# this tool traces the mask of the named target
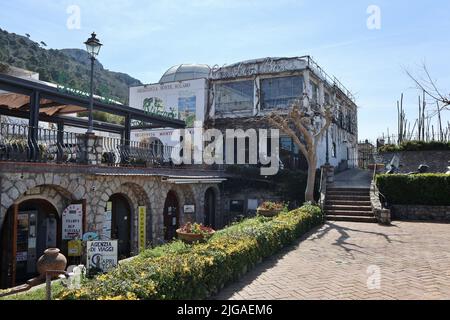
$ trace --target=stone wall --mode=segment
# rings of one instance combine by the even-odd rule
[[[408,220],[431,221],[435,221],[450,222],[450,206],[430,206],[408,205],[393,205],[391,209],[392,218],[396,220]]]
[[[168,192],[172,190],[177,194],[181,210],[180,223],[193,220],[203,223],[204,217],[204,200],[206,191],[211,187],[215,190],[217,201],[217,221],[222,222],[223,220],[220,209],[220,191],[217,185],[210,184],[178,185],[165,181],[159,176],[111,175],[87,173],[77,173],[77,167],[62,172],[54,171],[45,173],[31,172],[1,172],[0,177],[0,230],[3,224],[6,214],[13,204],[19,204],[27,200],[36,199],[46,200],[54,206],[60,216],[65,208],[74,201],[87,200],[87,219],[88,231],[101,233],[105,217],[105,208],[111,196],[119,193],[127,198],[132,208],[132,251],[136,252],[137,242],[138,210],[139,206],[147,206],[147,223],[148,227],[147,239],[154,244],[161,244],[164,240],[164,222],[163,215],[165,202]],[[188,217],[183,214],[183,205],[196,205],[196,213],[194,217]]]
[[[275,190],[264,190],[247,188],[240,190],[225,190],[222,197],[223,201],[223,206],[222,210],[224,218],[224,223],[227,224],[231,222],[238,216],[249,216],[253,214],[253,213],[248,212],[248,199],[257,199],[260,205],[264,201],[282,201],[281,197],[277,194]],[[230,207],[231,201],[244,201],[244,212],[234,212],[230,211]]]
[[[400,165],[403,165],[400,169],[400,173],[407,173],[416,171],[418,169],[419,165],[424,164],[430,166],[430,172],[437,173],[443,173],[447,172],[448,163],[450,160],[450,151],[403,151],[399,152],[389,152],[380,154],[382,158],[385,165],[389,164],[395,155],[399,156],[400,161]]]

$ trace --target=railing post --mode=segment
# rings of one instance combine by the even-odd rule
[[[29,156],[29,160],[33,161],[37,161],[39,153],[38,136],[39,119],[40,97],[40,91],[33,91],[30,97],[30,111],[29,126],[28,139],[28,143],[30,150]]]
[[[58,151],[57,158],[57,163],[61,163],[63,161],[64,145],[64,123],[62,122],[58,122],[57,125],[57,147]]]
[[[91,165],[101,165],[102,161],[103,151],[103,137],[97,136],[94,134],[84,134],[86,135],[81,135],[77,137],[79,148],[80,153],[77,158],[81,160],[84,164]]]

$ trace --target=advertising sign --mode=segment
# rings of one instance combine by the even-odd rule
[[[117,267],[118,261],[118,241],[88,241],[87,244],[87,269],[95,269],[103,272],[107,272]]]
[[[82,239],[83,233],[83,204],[73,204],[68,207],[62,214],[62,240],[69,240]]]
[[[72,240],[68,242],[68,256],[71,257],[80,257],[82,254],[82,241],[80,240]]]
[[[206,79],[197,79],[178,82],[160,84],[156,84],[130,88],[130,107],[141,109],[150,114],[155,114],[171,118],[175,117],[185,121],[188,128],[192,128],[195,121],[204,121],[204,115],[207,98],[207,83]]]
[[[185,205],[184,208],[184,213],[187,214],[194,214],[195,212],[195,205]]]
[[[146,242],[146,221],[147,209],[145,206],[141,206],[140,208],[139,206],[139,231],[138,229],[139,239],[138,243],[139,247],[139,251],[145,250]]]

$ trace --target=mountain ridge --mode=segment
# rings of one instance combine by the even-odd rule
[[[24,36],[9,32],[0,28],[0,63],[23,69],[39,73],[41,80],[88,92],[90,81],[90,64],[89,55],[85,50],[72,48],[62,49],[47,49],[44,42],[39,43],[32,40],[28,35]],[[106,70],[100,61],[96,60],[95,69],[94,93],[98,95],[120,101],[127,105],[129,100],[129,87],[142,85],[141,81],[125,73]]]

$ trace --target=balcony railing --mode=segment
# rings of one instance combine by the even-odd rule
[[[158,142],[149,143],[132,141],[125,141],[119,138],[103,138],[103,148],[102,163],[112,166],[143,166],[150,167],[172,165],[172,153],[175,147],[168,146]]]
[[[52,129],[38,128],[34,129],[26,125],[5,123],[0,123],[0,161],[16,162],[25,162],[71,164],[87,164],[88,155],[86,153],[90,149],[86,147],[87,142],[86,135]],[[97,138],[101,140],[97,147],[92,150],[102,159],[96,163],[106,166],[130,166],[153,167],[172,165],[172,153],[175,148],[164,145],[160,142],[146,143],[131,141],[127,141],[119,138],[101,137]]]
[[[77,157],[80,153],[79,144],[79,134],[60,131],[52,129],[39,128],[35,130],[28,126],[19,124],[0,123],[0,161],[18,161],[25,162],[30,161],[48,163],[77,163]],[[33,139],[31,132],[34,131],[37,133]]]

